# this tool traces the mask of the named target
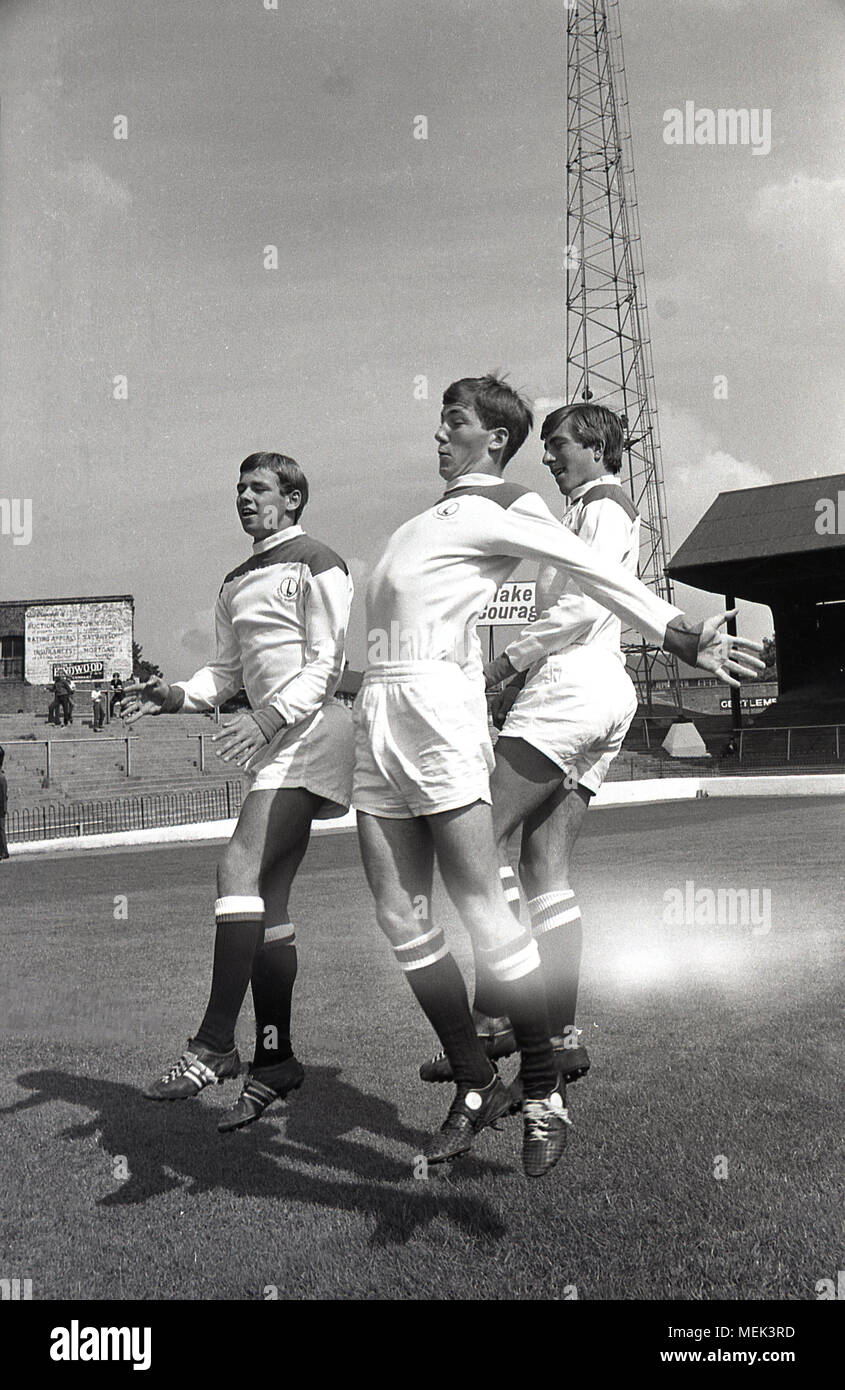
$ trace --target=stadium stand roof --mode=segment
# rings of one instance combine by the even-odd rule
[[[845,473],[721,493],[674,555],[666,569],[672,579],[698,588],[767,603],[797,582],[819,600],[845,596]],[[831,535],[819,530],[825,510],[838,515],[839,525]],[[822,498],[830,505],[822,509]]]

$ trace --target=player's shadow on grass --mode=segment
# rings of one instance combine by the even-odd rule
[[[468,1236],[501,1239],[508,1230],[485,1200],[455,1192],[436,1179],[418,1180],[412,1176],[424,1135],[400,1122],[395,1106],[339,1080],[339,1067],[312,1067],[307,1072],[308,1100],[304,1091],[287,1110],[287,1135],[280,1137],[274,1124],[264,1120],[235,1135],[218,1135],[215,1125],[221,1111],[197,1101],[157,1103],[144,1099],[139,1090],[126,1084],[53,1070],[22,1073],[17,1082],[33,1094],[0,1110],[4,1116],[55,1101],[81,1106],[95,1112],[90,1120],[66,1127],[59,1136],[67,1140],[94,1138],[109,1157],[107,1181],[124,1158],[129,1177],[117,1178],[116,1190],[96,1199],[98,1206],[115,1207],[140,1204],[169,1191],[182,1189],[191,1196],[225,1189],[237,1195],[318,1205],[375,1217],[376,1225],[370,1240],[379,1245],[405,1242],[436,1218],[445,1218]],[[359,1140],[343,1137],[353,1130],[409,1144],[407,1161],[395,1159]],[[473,1158],[463,1161],[466,1178],[490,1171],[491,1166]],[[353,1175],[352,1181],[330,1179],[314,1171],[320,1168],[342,1168]],[[282,1107],[269,1111],[284,1116]]]
[[[292,1096],[288,1106],[270,1109],[264,1122],[257,1123],[238,1137],[245,1139],[253,1137],[260,1143],[270,1120],[282,1118],[286,1121],[283,1135],[277,1135],[278,1147],[286,1156],[310,1165],[339,1167],[365,1178],[401,1181],[406,1178],[427,1137],[426,1132],[406,1126],[399,1117],[396,1106],[364,1092],[342,1080],[341,1068],[334,1066],[308,1066],[304,1090]],[[409,1146],[408,1158],[396,1160],[366,1143],[366,1135],[378,1136],[389,1141],[399,1141]],[[505,1172],[504,1168],[473,1156],[461,1163],[459,1172],[472,1177]],[[366,1132],[361,1138],[347,1138],[356,1131]]]

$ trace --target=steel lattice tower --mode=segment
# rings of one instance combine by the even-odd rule
[[[589,400],[609,406],[622,416],[626,431],[622,476],[641,516],[640,578],[669,601],[673,592],[665,573],[670,547],[650,345],[625,70],[617,0],[567,0],[568,122],[566,253],[566,402]],[[642,701],[650,706],[654,680],[669,681],[671,701],[680,708],[677,662],[630,632],[623,634],[631,673]]]

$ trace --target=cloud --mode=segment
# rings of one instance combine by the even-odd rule
[[[784,257],[784,274],[821,278],[840,289],[845,289],[845,177],[827,179],[797,173],[787,182],[769,184],[758,190],[750,215],[752,229],[766,235]]]
[[[660,427],[671,541],[670,556],[677,550],[720,492],[767,485],[775,481],[766,470],[751,462],[740,460],[721,447],[717,436],[692,413],[665,402],[660,411]],[[720,597],[679,584],[675,592],[675,601],[695,621],[719,611]],[[768,607],[741,600],[739,622],[742,634],[759,640],[772,633],[772,618]]]
[[[753,463],[738,459],[722,447],[715,433],[704,426],[691,412],[664,403],[659,417],[668,513],[673,551],[677,549],[701,518],[720,492],[771,484],[774,480],[766,470]]]

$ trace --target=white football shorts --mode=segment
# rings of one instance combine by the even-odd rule
[[[530,668],[528,678],[507,716],[500,735],[522,739],[534,747],[590,791],[597,793],[622,745],[637,708],[637,692],[620,659],[610,651],[584,645],[550,657]]]
[[[490,803],[489,776],[494,764],[483,685],[468,678],[457,664],[448,661],[430,660],[386,664],[368,669],[354,707],[355,749],[353,804],[357,810],[390,819],[419,817],[467,806],[479,800]]]
[[[316,813],[316,819],[332,818],[347,813],[351,803],[354,744],[351,712],[337,701],[329,700],[308,720],[281,730],[247,770],[253,778],[249,791],[301,787],[324,799],[324,804]]]

